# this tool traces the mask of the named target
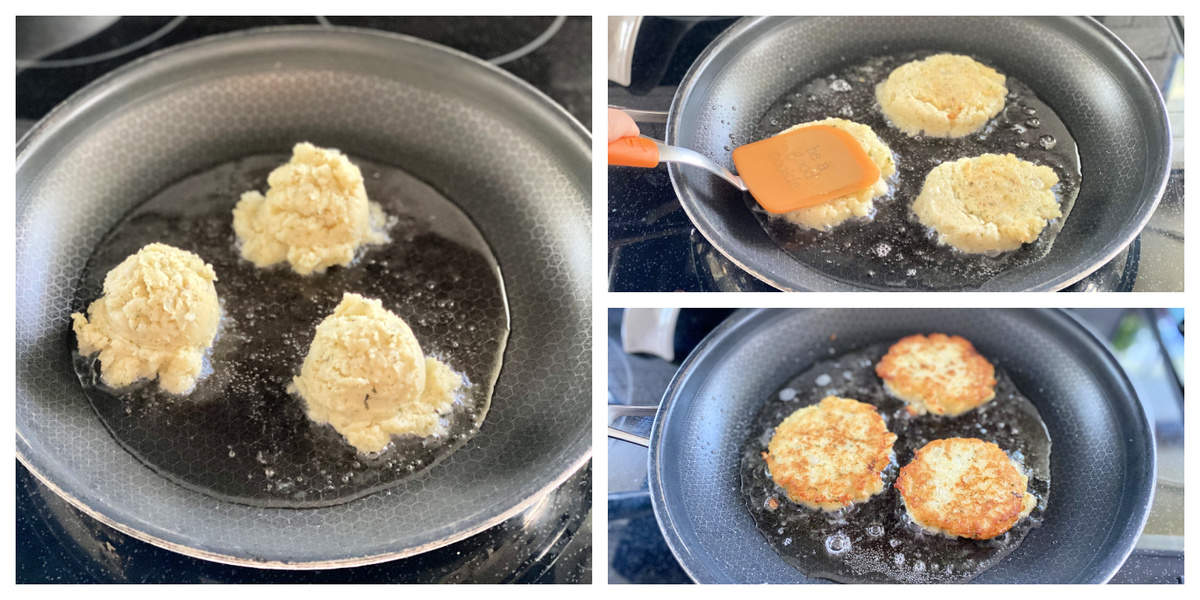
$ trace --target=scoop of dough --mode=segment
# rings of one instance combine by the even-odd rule
[[[993,253],[1013,250],[1037,239],[1049,220],[1062,215],[1058,202],[1051,188],[1059,182],[1053,169],[1016,158],[1012,155],[985,154],[941,164],[930,171],[912,208],[921,223],[934,229],[938,234],[940,242],[969,253]]]
[[[784,218],[793,223],[807,228],[820,229],[832,227],[854,217],[866,217],[872,213],[874,199],[888,193],[886,179],[892,176],[896,170],[892,152],[878,137],[869,126],[844,119],[834,118],[826,119],[799,124],[787,129],[783,133],[805,127],[820,125],[836,127],[845,131],[854,137],[880,172],[880,177],[873,185],[860,191],[813,206],[800,209],[783,214]]]
[[[102,382],[113,387],[124,387],[139,379],[158,379],[160,387],[169,393],[184,394],[192,389],[201,370],[203,355],[212,344],[218,328],[220,306],[214,283],[217,279],[213,268],[195,254],[165,244],[151,243],[127,258],[107,273],[103,286],[103,295],[89,305],[87,317],[80,313],[71,314],[80,354],[89,355],[99,352]]]
[[[330,424],[352,445],[363,453],[380,452],[387,446],[393,434],[410,434],[426,438],[444,433],[441,416],[448,412],[463,381],[446,365],[431,357],[425,357],[411,329],[401,318],[384,308],[379,300],[365,298],[355,293],[346,293],[332,314],[319,324],[299,376],[295,377],[290,390],[305,399],[307,415],[315,422]]]
[[[244,193],[233,212],[235,233],[239,239],[242,257],[262,268],[286,261],[298,274],[323,273],[329,266],[350,264],[360,244],[386,242],[388,237],[378,230],[384,220],[382,208],[368,201],[360,169],[337,150],[319,148],[306,142],[294,145],[291,161],[272,171],[268,178],[269,188],[265,196],[255,190]]]
[[[1003,109],[1007,93],[1006,76],[966,56],[939,53],[922,60],[907,63],[893,70],[886,80],[876,86],[876,95],[885,116],[902,131],[911,136],[922,134],[933,137],[962,137],[978,130]]]

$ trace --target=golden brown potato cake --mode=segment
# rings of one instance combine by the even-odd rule
[[[931,441],[917,451],[912,461],[901,469],[895,484],[902,497],[909,516],[919,525],[927,530],[949,536],[983,540],[1001,535],[1030,513],[1036,504],[1035,496],[1027,492],[1028,479],[997,444],[973,438],[949,438]]]
[[[797,410],[778,424],[764,456],[773,480],[784,489],[791,500],[810,508],[832,511],[866,500],[884,489],[881,473],[891,461],[892,446],[897,437],[887,430],[885,422],[872,405],[845,398],[827,396],[817,404]]]
[[[964,338],[935,333],[928,335],[914,335],[903,338],[893,345],[876,366],[876,373],[884,382],[887,391],[908,404],[907,411],[913,415],[932,413],[939,415],[956,416],[982,405],[995,398],[994,366],[976,352],[972,344]]]

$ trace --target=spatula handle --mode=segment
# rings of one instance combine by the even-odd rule
[[[608,144],[608,165],[650,168],[656,167],[659,163],[659,152],[656,142],[648,138],[631,136],[617,139]]]
[[[627,137],[617,139],[609,144],[609,165],[653,168],[661,162],[671,162],[690,165],[702,168],[720,177],[741,190],[746,190],[745,184],[740,177],[697,152],[684,148],[668,145],[660,141],[644,137]]]

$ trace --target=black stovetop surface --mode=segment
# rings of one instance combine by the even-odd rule
[[[73,93],[100,76],[126,63],[157,50],[207,36],[258,27],[286,25],[319,25],[314,17],[189,17],[156,41],[133,52],[107,60],[69,68],[41,68],[19,70],[16,79],[16,115],[19,120],[38,120]],[[554,23],[555,17],[364,17],[334,16],[325,19],[334,25],[369,28],[409,35],[442,44],[486,60],[503,56],[535,39]],[[591,124],[591,22],[589,17],[568,17],[554,36],[542,46],[527,55],[499,66],[533,85],[564,107],[590,130]],[[71,47],[42,58],[53,60],[85,57],[120,48],[152,34],[170,23],[169,17],[126,17],[98,34]]]
[[[679,204],[665,167],[650,169],[609,167],[608,221],[609,225],[609,290],[616,291],[775,291],[732,263],[705,239],[693,226]],[[1183,189],[1182,140],[1178,134],[1175,141],[1177,161],[1157,214],[1140,237],[1112,261],[1066,290],[1071,291],[1182,291],[1182,270],[1164,266],[1182,262]],[[737,20],[733,18],[691,19],[645,17],[637,44],[654,47],[656,56],[647,61],[645,55],[634,54],[632,84],[628,88],[609,82],[608,104],[646,110],[667,111],[675,91],[695,59],[710,42]],[[1182,60],[1181,40],[1172,36],[1172,20],[1150,17],[1100,17],[1101,21],[1124,39],[1145,62],[1166,96],[1174,78],[1174,62]],[[639,124],[644,135],[664,139],[665,130],[662,124]],[[1143,238],[1152,238],[1147,246],[1154,255],[1143,256]],[[1182,121],[1174,129],[1182,132]]]
[[[591,581],[591,470],[590,463],[532,507],[492,529],[455,544],[411,558],[362,567],[317,571],[276,571],[224,565],[184,556],[140,541],[113,530],[67,504],[42,485],[18,461],[16,487],[17,548],[16,582],[94,583],[185,582],[296,583],[321,582],[389,583],[400,582],[502,582],[587,583]],[[69,67],[19,70],[16,79],[16,109],[18,137],[73,92],[113,69],[154,51],[209,35],[264,26],[319,23],[313,17],[189,17],[152,43],[112,59]],[[328,17],[332,24],[385,30],[431,40],[485,59],[500,57],[526,45],[556,24],[555,17]],[[500,66],[546,93],[590,129],[591,121],[591,20],[587,17],[568,17],[544,45]],[[168,27],[171,17],[130,17],[121,19],[96,35],[48,56],[44,60],[77,59],[120,48]]]

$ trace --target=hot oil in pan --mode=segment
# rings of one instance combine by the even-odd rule
[[[324,274],[301,277],[283,265],[263,270],[239,258],[230,213],[243,191],[265,190],[267,173],[290,158],[286,155],[252,156],[184,179],[133,210],[103,240],[90,259],[75,298],[75,309],[81,311],[99,295],[106,271],[147,243],[159,241],[196,253],[215,268],[222,307],[221,327],[205,365],[206,374],[188,397],[174,397],[161,392],[155,382],[141,382],[117,391],[99,384],[99,361],[75,356],[75,364],[86,393],[104,423],[123,446],[156,471],[185,486],[222,499],[254,505],[304,507],[336,504],[395,485],[452,453],[478,431],[486,415],[508,333],[507,307],[497,262],[476,228],[456,206],[420,181],[395,168],[354,159],[363,172],[367,193],[394,221],[389,228],[391,243],[366,247],[349,267],[333,267]],[[319,322],[332,312],[346,290],[377,298],[409,324],[425,352],[442,359],[469,381],[448,418],[448,435],[442,439],[395,438],[394,446],[377,457],[360,456],[329,426],[315,424],[306,417],[300,399],[286,394],[287,383],[297,374]]]
[[[752,436],[743,447],[741,467],[742,495],[762,535],[785,560],[808,576],[850,583],[887,582],[926,583],[967,581],[1011,553],[1031,529],[1040,523],[1050,491],[1050,437],[1034,405],[1016,388],[1005,373],[997,367],[997,398],[980,408],[955,418],[907,415],[903,402],[888,395],[873,368],[891,344],[878,344],[815,364],[766,401],[751,427]],[[838,395],[875,405],[891,431],[899,437],[894,445],[895,461],[884,473],[885,490],[864,503],[835,512],[811,510],[788,500],[784,491],[774,484],[761,453],[765,452],[776,425],[793,412],[829,395]],[[996,443],[1028,471],[1031,491],[1039,502],[1029,517],[998,538],[982,541],[946,537],[924,532],[908,518],[894,484],[900,466],[910,462],[916,450],[932,440],[954,437],[973,437]]]
[[[889,182],[889,195],[876,199],[873,219],[853,219],[826,231],[806,229],[767,214],[745,193],[745,200],[771,238],[789,254],[809,266],[839,280],[871,288],[975,289],[1004,271],[1033,263],[1049,252],[1077,197],[1081,178],[1077,146],[1061,119],[1022,82],[1010,76],[1006,79],[1009,92],[1005,108],[981,131],[958,139],[910,137],[887,122],[875,98],[875,88],[895,67],[936,53],[924,51],[869,58],[799,86],[778,100],[759,121],[753,139],[764,139],[797,124],[832,117],[841,118],[868,125],[893,152],[898,172]],[[910,210],[929,171],[940,163],[988,153],[1013,154],[1019,158],[1053,168],[1061,181],[1055,189],[1063,217],[1050,222],[1036,241],[997,256],[963,253],[937,243],[935,234],[920,223]]]

